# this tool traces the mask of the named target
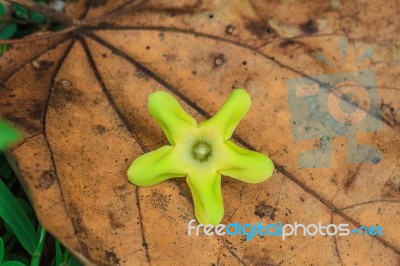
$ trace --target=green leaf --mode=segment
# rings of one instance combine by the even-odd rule
[[[18,130],[3,120],[0,119],[0,151],[4,149],[7,145],[11,144],[14,142],[18,141],[21,137],[21,135]],[[1,32],[0,34],[1,36]]]
[[[12,22],[8,22],[3,28],[1,25],[0,35],[0,39],[7,39],[11,37],[16,31],[17,30],[17,26],[16,23]]]
[[[38,266],[40,265],[41,255],[42,255],[46,237],[47,234],[45,230],[41,224],[39,224],[38,229],[37,241],[37,245],[35,249],[34,255],[32,257],[31,261],[30,266]]]
[[[30,14],[31,21],[37,24],[39,24],[45,21],[46,20],[46,16],[44,16],[44,15],[40,13],[35,11],[31,11]]]
[[[71,266],[80,266],[84,265],[75,257],[73,256],[72,255],[68,261],[68,265]]]
[[[66,264],[67,264],[67,262],[71,256],[71,254],[69,250],[67,248],[63,247],[64,251],[63,258],[63,263]]]
[[[28,9],[19,5],[15,4],[13,4],[12,7],[12,9],[17,17],[23,19],[27,19],[28,17]]]
[[[3,178],[3,180],[9,180],[12,175],[13,171],[9,164],[8,163],[4,155],[5,154],[0,154],[0,178]]]
[[[59,266],[63,261],[63,255],[61,249],[61,245],[59,241],[59,240],[56,239],[55,244],[55,265]]]
[[[73,266],[81,266],[83,265],[76,257],[72,256],[68,249],[62,247],[61,243],[56,238],[55,245],[55,258],[53,261],[56,266],[64,265]],[[64,255],[62,251],[62,250],[64,249]]]
[[[55,24],[51,26],[50,30],[53,31],[58,31],[62,30],[66,28],[66,26],[61,24]]]
[[[14,196],[9,190],[2,180],[0,180],[0,216],[8,226],[10,226],[21,244],[26,250],[29,254],[33,255],[35,251],[36,243],[36,233],[32,224],[28,217],[23,208],[18,201]]]
[[[7,12],[6,8],[4,4],[5,3],[0,2],[0,16],[5,16]]]
[[[2,238],[0,238],[0,265],[3,261],[4,257],[4,243]]]
[[[32,207],[28,202],[23,199],[16,197],[16,198],[26,214],[29,216],[27,217],[31,216],[35,217],[35,215],[34,211]]]
[[[18,261],[8,261],[4,263],[0,266],[25,266],[27,265],[23,263]]]
[[[9,46],[7,45],[9,44],[1,44],[0,47],[0,56],[1,56],[7,51]]]
[[[17,198],[17,199],[21,206],[22,207],[29,218],[33,226],[35,227],[36,223],[37,225],[37,220],[36,215],[30,203],[29,203],[23,199],[19,198]]]
[[[5,245],[5,254],[9,254],[14,247],[17,243],[17,238],[13,237],[14,238],[11,238],[9,242]],[[11,258],[12,254],[11,254],[9,255],[8,256],[9,260],[13,260],[13,258]]]
[[[24,265],[28,265],[28,261],[26,257],[24,255],[16,254],[9,254],[7,259],[10,261],[17,261],[23,263]]]
[[[14,236],[10,232],[6,231],[2,236],[3,244],[6,246],[11,240]]]
[[[35,0],[36,3],[43,5],[48,5],[48,2],[45,0]]]
[[[46,16],[39,12],[35,11],[30,11],[30,17],[31,21],[37,24],[39,24],[43,22],[47,19]],[[46,1],[36,1],[38,4],[43,5],[48,5]]]

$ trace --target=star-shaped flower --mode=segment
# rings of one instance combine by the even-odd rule
[[[250,183],[258,183],[264,181],[271,176],[274,166],[271,160],[263,154],[240,147],[229,140],[238,124],[248,111],[251,104],[250,95],[243,89],[235,89],[215,116],[199,124],[195,119],[185,112],[176,99],[166,92],[158,91],[150,95],[148,101],[149,112],[162,128],[170,144],[143,155],[134,160],[128,171],[128,180],[138,186],[151,186],[173,177],[185,177],[193,197],[195,208],[195,214],[198,221],[204,224],[219,224],[223,218],[224,210],[221,189],[221,175],[226,175]]]

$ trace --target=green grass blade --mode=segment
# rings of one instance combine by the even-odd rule
[[[4,221],[13,231],[19,241],[29,254],[33,255],[35,251],[36,243],[36,233],[32,224],[24,210],[12,193],[9,190],[2,180],[0,180],[0,216]]]
[[[4,155],[0,151],[0,178],[1,178],[6,181],[10,179],[12,177],[13,173],[13,171],[6,159]]]
[[[71,257],[71,255],[70,251],[66,248],[64,248],[63,261],[63,262],[67,263],[68,262],[70,257]]]
[[[10,252],[11,253],[12,250],[17,243],[17,239],[14,237],[6,244],[5,249],[5,254],[10,254],[8,257],[9,257],[11,256]]]
[[[82,266],[82,263],[75,257],[73,256],[72,255],[68,261],[68,265],[71,266]]]
[[[23,263],[18,261],[8,261],[4,263],[0,266],[25,266],[27,265]]]
[[[0,150],[3,150],[8,145],[19,140],[21,137],[21,135],[18,130],[17,130],[9,124],[3,120],[1,118],[0,120]],[[0,40],[1,38],[1,32],[0,34]]]
[[[28,256],[20,254],[19,254],[12,253],[7,256],[8,261],[17,261],[23,263],[24,265],[28,265],[28,260],[27,258]]]
[[[0,265],[2,264],[4,257],[4,243],[2,238],[0,238]]]
[[[56,239],[55,244],[55,265],[61,265],[61,264],[63,261],[63,255],[61,249],[61,245],[58,239]]]
[[[33,266],[39,266],[40,264],[41,255],[42,255],[46,237],[47,234],[45,230],[41,224],[39,224],[38,233],[38,240],[34,255],[32,257],[30,265]]]

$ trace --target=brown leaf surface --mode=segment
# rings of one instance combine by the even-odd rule
[[[67,13],[75,18],[84,17],[101,21],[97,26],[79,28],[70,35],[13,46],[0,60],[0,115],[13,122],[23,130],[25,140],[11,149],[8,156],[24,185],[44,226],[85,262],[100,265],[244,265],[310,264],[345,265],[398,265],[400,261],[400,111],[399,89],[400,61],[400,4],[396,1],[239,1],[127,1],[73,1],[67,7]],[[131,161],[143,153],[168,143],[166,138],[147,112],[146,101],[151,92],[162,89],[174,94],[188,112],[200,121],[214,114],[234,87],[245,87],[253,99],[252,109],[236,130],[235,141],[244,146],[270,155],[278,169],[269,180],[259,185],[251,185],[228,178],[223,179],[223,192],[226,212],[223,223],[276,223],[348,223],[352,227],[378,224],[384,228],[384,236],[313,237],[307,236],[290,237],[283,242],[280,238],[268,237],[245,241],[243,237],[191,237],[187,235],[187,224],[194,216],[190,193],[184,180],[169,180],[153,187],[138,188],[127,182],[126,172]],[[381,150],[381,161],[377,164],[367,163],[363,164],[347,163],[347,136],[336,136],[332,144],[333,168],[301,168],[298,164],[298,154],[317,145],[317,140],[295,141],[292,134],[286,82],[290,78],[319,75],[372,68],[376,71],[383,123],[380,132],[359,133],[358,142],[372,144]],[[317,51],[333,62],[340,62],[339,42],[344,37],[348,38],[347,62],[339,69],[325,65],[316,59]],[[373,56],[356,67],[353,63],[368,47],[374,51]]]

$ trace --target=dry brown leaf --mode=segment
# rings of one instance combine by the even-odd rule
[[[73,2],[67,5],[67,13],[76,18],[107,19],[91,27],[79,28],[69,35],[14,46],[1,60],[0,114],[23,130],[25,140],[11,149],[8,156],[25,187],[44,226],[85,262],[101,265],[274,265],[280,264],[347,265],[398,265],[400,261],[400,126],[399,73],[400,5],[398,1],[259,1],[196,1],[192,0],[170,1],[102,1]],[[152,187],[138,188],[127,182],[126,172],[131,161],[143,153],[166,144],[167,140],[146,110],[147,97],[151,92],[162,89],[174,94],[188,112],[199,120],[203,120],[216,112],[234,87],[245,87],[253,99],[252,109],[236,130],[235,140],[242,145],[270,155],[278,169],[268,181],[258,185],[251,185],[228,178],[223,179],[223,193],[226,212],[223,222],[262,223],[347,223],[354,227],[378,224],[384,228],[384,236],[313,237],[307,236],[290,237],[284,241],[275,237],[255,238],[248,242],[242,237],[187,236],[187,224],[194,216],[190,193],[184,180],[171,180]],[[336,137],[332,144],[333,168],[301,168],[297,162],[300,153],[317,145],[317,140],[296,141],[292,134],[286,81],[291,78],[329,74],[370,68],[376,71],[383,123],[380,131],[359,134],[359,143],[369,143],[381,150],[381,162],[359,164],[346,162],[348,146],[345,135]],[[347,62],[339,69],[325,65],[315,58],[319,52],[335,63],[340,61],[339,41],[344,37],[348,38]],[[355,67],[354,62],[368,47],[374,51],[372,57]]]

